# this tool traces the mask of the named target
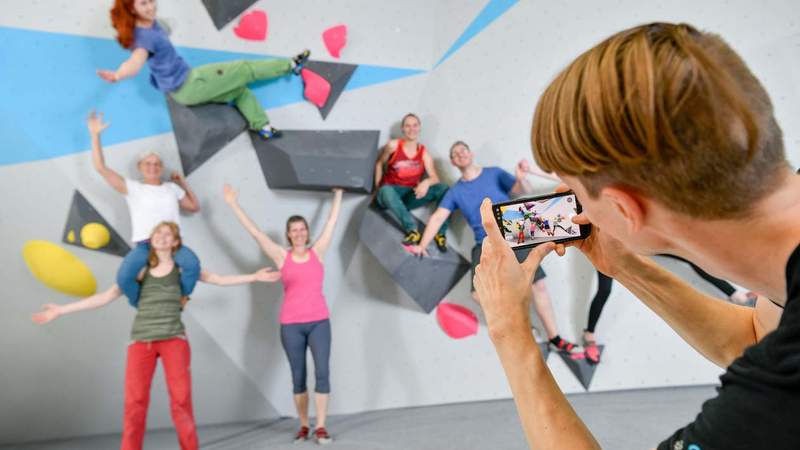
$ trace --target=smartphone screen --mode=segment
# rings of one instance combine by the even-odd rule
[[[494,216],[505,240],[512,249],[530,248],[546,242],[563,242],[587,238],[591,230],[590,225],[580,226],[571,222],[572,218],[581,212],[582,208],[573,192],[566,192],[528,198],[522,198],[493,205]]]

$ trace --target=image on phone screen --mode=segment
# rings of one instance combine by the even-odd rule
[[[512,249],[517,249],[533,247],[542,243],[551,241],[560,242],[583,239],[590,234],[590,226],[580,226],[572,222],[572,218],[582,211],[580,204],[572,191],[536,197],[518,199],[493,205],[495,218],[505,240]]]

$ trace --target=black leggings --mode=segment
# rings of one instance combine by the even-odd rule
[[[315,386],[315,392],[325,394],[330,393],[329,370],[329,364],[331,340],[331,329],[329,319],[307,323],[287,324],[281,325],[281,341],[289,361],[292,374],[293,390],[294,394],[301,394],[306,392],[306,349],[310,347],[314,363],[316,381]]]
[[[593,333],[602,311],[607,300],[610,295],[613,279],[605,275],[598,271],[598,289],[591,303],[589,313],[586,331]],[[736,288],[726,281],[715,277],[709,274],[693,263],[689,261],[679,257],[671,255],[660,255],[670,257],[687,263],[699,276],[713,285],[727,296],[729,297],[735,293]]]

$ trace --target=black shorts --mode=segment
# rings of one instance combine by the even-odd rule
[[[478,244],[473,247],[471,254],[471,292],[475,291],[474,281],[475,271],[475,267],[479,264],[482,251],[482,244]],[[533,283],[545,278],[546,274],[540,265],[534,274]],[[518,252],[514,252],[517,259],[520,262],[524,261],[527,257],[531,249],[530,248]]]

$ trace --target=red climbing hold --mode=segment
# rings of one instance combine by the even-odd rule
[[[330,94],[331,88],[330,83],[321,76],[310,70],[305,68],[300,71],[305,85],[304,94],[307,99],[318,107],[322,108],[327,101]]]
[[[454,339],[459,339],[476,334],[478,327],[478,320],[474,313],[469,309],[461,305],[450,303],[442,302],[438,305],[436,314],[439,324],[445,333],[450,337]]]
[[[325,31],[322,36],[326,47],[331,55],[336,58],[340,57],[341,49],[346,45],[347,29],[346,25],[338,25]]]
[[[253,11],[242,16],[237,27],[233,30],[236,35],[243,39],[258,41],[262,41],[266,40],[268,24],[266,12],[259,10],[253,10]]]

